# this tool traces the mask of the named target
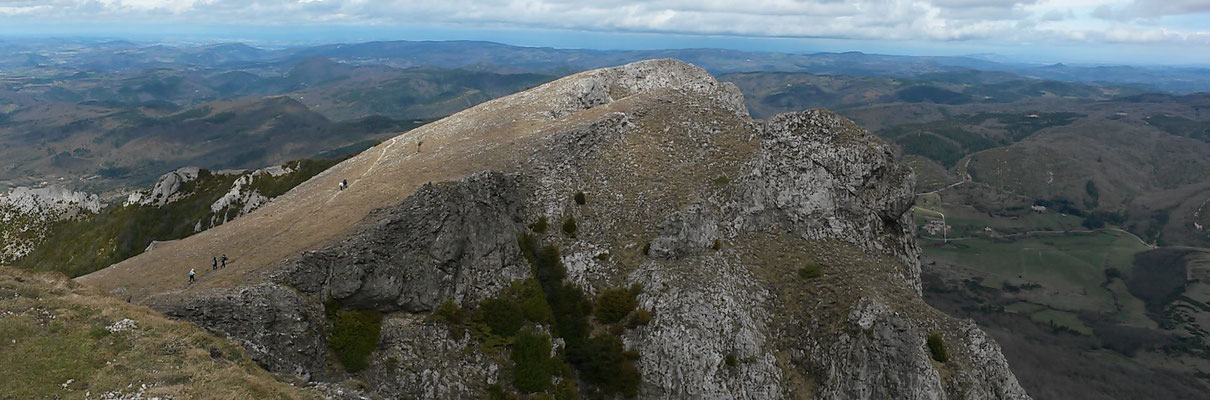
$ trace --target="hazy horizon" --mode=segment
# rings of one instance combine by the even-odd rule
[[[273,47],[389,40],[482,40],[522,46],[610,50],[708,48],[787,53],[843,52],[920,56],[963,56],[993,54],[998,61],[1037,63],[1210,66],[1210,4],[1193,0],[1169,1],[1143,0],[999,0],[862,1],[830,2],[759,0],[741,3],[709,1],[703,3],[676,1],[650,2],[616,1],[594,4],[546,0],[430,3],[405,1],[265,0],[252,2],[136,0],[60,0],[48,3],[22,0],[0,2],[0,38],[54,37],[105,38],[171,43],[239,42]]]

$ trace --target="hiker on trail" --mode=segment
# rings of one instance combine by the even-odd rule
[[[218,262],[217,257],[212,257],[212,270],[214,270],[218,269]]]
[[[225,268],[228,260],[228,257],[224,254],[223,254],[220,259],[221,263],[221,268]]]
[[[191,268],[188,274],[188,283],[191,284],[195,283],[195,270]]]
[[[344,190],[345,189],[349,186],[348,185],[347,179],[342,179],[339,185],[340,190]]]

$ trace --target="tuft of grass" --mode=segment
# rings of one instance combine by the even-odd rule
[[[712,180],[715,185],[717,185],[721,186],[726,185],[730,182],[730,180],[726,175],[722,175]]]
[[[564,222],[562,226],[562,230],[568,237],[575,238],[577,231],[577,224],[575,220],[574,216],[569,216]]]
[[[577,192],[574,196],[574,201],[579,205],[585,205],[586,203],[586,197],[585,193],[581,191],[582,192]]]
[[[932,359],[943,364],[948,361],[948,357],[942,337],[939,333],[931,333],[927,339],[927,345],[931,355]]]
[[[730,353],[725,356],[724,361],[725,365],[732,368],[736,367],[738,364],[738,360],[735,354],[734,353]]]
[[[530,229],[537,233],[542,234],[546,232],[548,228],[548,221],[546,216],[541,216],[537,221],[529,225]]]
[[[642,248],[642,254],[649,257],[650,253],[651,243],[647,241]]]
[[[797,270],[797,274],[801,279],[806,280],[810,280],[824,276],[823,275],[820,266],[816,264],[809,264],[802,267]]]
[[[378,345],[381,326],[382,316],[380,312],[372,310],[349,310],[342,308],[333,301],[328,301],[325,305],[325,314],[331,329],[331,335],[329,339],[329,346],[347,372],[359,372],[368,366],[367,358]]]
[[[711,248],[716,251],[720,250],[722,246],[721,240],[716,238],[713,242]]]

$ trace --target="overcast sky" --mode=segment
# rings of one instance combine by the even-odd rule
[[[1151,64],[1210,64],[1210,0],[812,0],[684,0],[662,1],[610,0],[447,0],[425,1],[385,0],[0,0],[0,35],[64,35],[133,36],[144,40],[194,38],[233,39],[268,41],[346,41],[364,39],[494,39],[514,44],[598,48],[714,47],[801,52],[850,50],[898,54],[958,54],[995,53],[1027,61],[1105,62]]]

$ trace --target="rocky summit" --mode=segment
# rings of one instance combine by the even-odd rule
[[[1027,398],[993,340],[972,322],[950,318],[922,302],[919,255],[910,214],[915,182],[909,168],[896,162],[891,148],[848,120],[824,109],[782,114],[765,121],[750,118],[738,89],[693,66],[676,60],[652,60],[580,73],[469,109],[387,141],[333,167],[247,215],[78,279],[237,340],[257,363],[287,381],[313,381],[331,397],[474,398],[548,392],[558,398],[847,398],[862,399]],[[229,269],[204,269],[213,254],[232,255]],[[185,273],[197,267],[198,283],[188,283]]]

